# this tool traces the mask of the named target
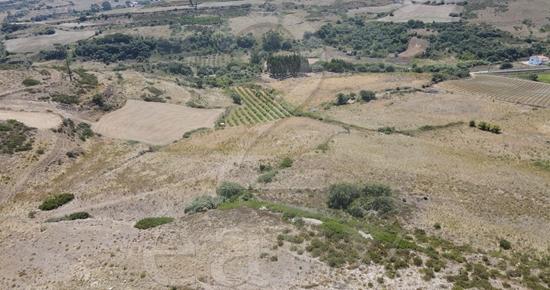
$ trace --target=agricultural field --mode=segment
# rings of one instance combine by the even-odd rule
[[[418,20],[426,22],[450,22],[459,21],[461,17],[456,17],[450,16],[454,14],[459,15],[462,11],[464,7],[455,4],[439,5],[411,4],[407,4],[392,12],[393,16],[389,15],[380,19],[380,21],[402,22],[406,22],[410,20]]]
[[[53,48],[54,44],[67,44],[75,42],[79,40],[86,39],[94,35],[96,32],[87,30],[81,31],[74,31],[56,30],[56,33],[52,35],[42,35],[11,39],[5,41],[6,49],[7,51],[20,53],[31,52],[37,52],[41,50]]]
[[[420,88],[429,82],[429,76],[424,74],[410,74],[406,73],[386,74],[366,74],[338,75],[327,74],[316,74],[306,78],[298,78],[266,82],[265,85],[283,93],[285,100],[295,107],[311,108],[319,106],[324,103],[333,102],[337,93],[342,92],[356,92],[365,89],[376,91],[381,91],[401,87]]]
[[[231,93],[239,95],[242,101],[242,105],[231,109],[225,120],[228,126],[253,125],[273,121],[292,116],[292,110],[289,106],[278,100],[271,94],[262,89],[253,89],[245,87],[238,87],[233,89]]]
[[[201,128],[214,128],[215,122],[223,110],[217,109],[198,109],[177,105],[158,103],[154,103],[132,100],[128,100],[124,107],[102,117],[97,123],[93,124],[92,129],[97,132],[105,136],[114,138],[139,141],[156,145],[164,145],[181,138],[185,132]]]
[[[0,120],[8,120],[12,119],[17,120],[22,123],[29,127],[41,129],[49,129],[56,128],[60,125],[62,120],[59,116],[52,113],[32,112],[9,111],[5,110],[0,110]]]
[[[187,0],[124,1],[82,0],[0,0],[2,22],[0,36],[0,289],[542,289],[550,288],[550,86],[547,73],[518,75],[484,74],[509,63],[518,70],[532,54],[550,54],[550,43],[543,38],[547,5],[539,0],[299,0],[204,0],[194,9]],[[479,25],[485,19],[496,26]]]
[[[526,105],[546,108],[550,107],[550,85],[544,83],[506,77],[489,75],[484,75],[477,74],[470,79],[446,82],[440,86],[443,88],[463,93],[470,93],[488,97],[498,100],[508,102]]]
[[[496,7],[488,7],[482,10],[474,10],[475,17],[469,20],[471,23],[484,23],[496,26],[515,35],[524,36],[534,35],[543,38],[549,35],[550,29],[550,19],[547,18],[550,13],[550,2],[543,0],[517,0],[515,1],[507,1],[506,8]]]

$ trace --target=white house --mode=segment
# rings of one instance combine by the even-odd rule
[[[529,65],[542,65],[548,63],[549,63],[549,58],[543,55],[533,55],[535,56],[531,56],[528,62]]]

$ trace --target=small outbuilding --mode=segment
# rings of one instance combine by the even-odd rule
[[[528,64],[531,65],[543,65],[549,63],[550,59],[547,57],[543,55],[534,55],[529,58]]]

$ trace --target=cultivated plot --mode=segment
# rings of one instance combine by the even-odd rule
[[[216,120],[223,111],[222,109],[198,109],[177,105],[161,103],[155,103],[132,100],[128,100],[125,106],[121,109],[108,114],[101,118],[99,122],[95,123],[92,128],[96,132],[109,137],[122,139],[139,141],[156,145],[163,145],[174,141],[180,139],[185,132],[204,127],[213,127]]]
[[[237,87],[232,91],[241,97],[242,105],[233,109],[226,118],[227,125],[231,126],[250,125],[277,120],[283,118],[291,116],[290,109],[275,99],[274,97],[263,90],[259,90],[242,87]]]
[[[475,94],[494,98],[502,101],[546,108],[550,107],[550,85],[544,83],[491,75],[477,75],[470,79],[451,81],[440,84],[443,88],[464,93]]]

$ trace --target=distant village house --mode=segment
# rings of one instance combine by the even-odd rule
[[[543,55],[533,55],[535,56],[531,56],[528,62],[529,65],[543,65],[549,63],[550,59],[547,57]]]

